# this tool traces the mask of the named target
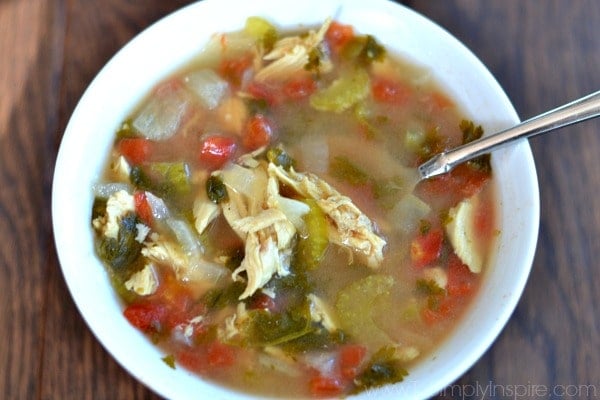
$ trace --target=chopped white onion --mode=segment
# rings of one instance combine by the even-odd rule
[[[164,140],[169,138],[176,133],[180,125],[194,98],[192,94],[183,87],[182,88],[162,92],[158,95],[152,96],[143,106],[140,111],[135,117],[132,124],[145,137],[152,140]]]
[[[169,218],[165,221],[175,235],[189,263],[185,269],[179,271],[184,280],[193,281],[202,281],[214,284],[231,272],[225,266],[209,261],[204,258],[204,249],[201,243],[190,224],[183,220],[177,219]]]
[[[294,226],[298,230],[302,230],[305,224],[302,217],[310,211],[310,207],[304,202],[280,196],[278,198],[278,204],[280,209]]]
[[[218,106],[228,90],[228,83],[216,74],[213,70],[207,69],[200,69],[192,72],[185,76],[184,81],[189,88],[199,97],[201,103],[208,109],[213,109]]]
[[[190,260],[201,257],[204,251],[203,247],[189,223],[183,220],[170,218],[165,221],[175,235],[185,254]]]
[[[404,234],[408,234],[416,230],[420,221],[432,210],[428,205],[416,196],[412,194],[407,194],[399,201],[393,207],[388,214],[387,220],[390,224],[391,228]]]
[[[264,189],[267,184],[267,174],[262,169],[254,168],[246,168],[237,164],[229,163],[222,171],[222,178],[225,185],[235,191],[246,196],[250,199],[262,200],[264,196]]]
[[[152,211],[152,214],[155,219],[162,220],[168,218],[170,214],[168,207],[162,199],[156,196],[150,192],[146,192],[146,199]]]

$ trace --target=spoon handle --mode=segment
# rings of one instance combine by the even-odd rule
[[[584,97],[529,119],[513,127],[489,136],[484,137],[474,141],[441,153],[433,157],[418,168],[421,179],[425,179],[448,172],[457,165],[476,157],[502,147],[520,139],[528,138],[566,126],[600,116],[600,90]]]

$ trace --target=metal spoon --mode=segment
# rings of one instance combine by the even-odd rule
[[[484,137],[474,141],[436,155],[418,167],[418,171],[421,179],[427,179],[448,172],[457,165],[476,157],[513,143],[519,140],[556,130],[556,129],[600,116],[600,90],[591,94],[527,120],[513,127],[492,135]]]

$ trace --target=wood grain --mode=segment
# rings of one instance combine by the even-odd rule
[[[126,373],[97,342],[74,306],[61,274],[53,244],[50,213],[50,200],[53,166],[64,127],[81,94],[105,62],[132,37],[153,22],[190,1],[133,0],[0,0],[0,197],[0,373],[0,399],[157,399],[156,395]],[[600,183],[600,121],[592,121],[531,141],[538,172],[542,205],[539,243],[531,277],[514,315],[492,348],[459,380],[436,398],[512,398],[501,392],[511,385],[544,385],[550,390],[567,384],[580,389],[579,398],[600,398],[600,316],[595,305],[600,302],[597,254],[600,254],[600,203],[597,194]],[[542,2],[510,0],[462,0],[442,1],[415,0],[403,2],[435,21],[463,41],[488,67],[508,93],[520,116],[526,118],[600,88],[600,2],[593,0],[549,0]],[[496,396],[468,392],[478,385],[482,388],[490,384],[496,385]],[[553,392],[543,398],[564,398]]]

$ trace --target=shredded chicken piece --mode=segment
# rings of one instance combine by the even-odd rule
[[[247,236],[245,246],[245,256],[239,267],[233,272],[232,276],[234,280],[239,279],[239,274],[245,271],[247,275],[247,285],[245,291],[240,295],[239,300],[244,299],[251,296],[257,290],[267,283],[277,271],[281,275],[288,275],[287,268],[289,264],[289,254],[279,253],[278,248],[271,236],[252,233]]]
[[[323,40],[332,20],[328,18],[318,31],[310,31],[307,36],[294,36],[281,39],[275,43],[273,50],[263,57],[264,60],[272,62],[258,72],[255,77],[256,81],[279,80],[284,80],[296,73],[302,71],[309,61],[309,55]],[[329,63],[322,62],[321,68],[322,72],[330,68]]]
[[[118,238],[119,228],[119,220],[128,213],[135,210],[134,200],[132,195],[123,190],[119,190],[110,196],[107,201],[106,208],[106,215],[98,218],[94,219],[93,224],[96,230],[100,231],[105,237],[114,239]]]
[[[170,265],[173,269],[178,279],[186,281],[191,281],[198,282],[202,281],[214,283],[221,279],[228,271],[226,267],[209,261],[197,255],[186,255],[182,250],[181,246],[155,233],[150,235],[149,240],[146,241],[141,251],[142,255],[155,262]]]
[[[240,300],[249,297],[257,290],[263,287],[276,272],[279,276],[285,276],[289,274],[289,267],[292,251],[292,243],[296,231],[293,225],[282,212],[276,209],[267,209],[255,216],[251,216],[232,222],[233,230],[244,232],[246,236],[244,259],[240,265],[233,273],[232,278],[238,279],[239,274],[245,270],[247,277],[247,285],[245,290],[240,296]]]
[[[387,242],[375,233],[374,223],[361,211],[354,204],[350,198],[341,194],[323,180],[311,173],[298,173],[292,168],[288,171],[271,163],[268,168],[270,172],[274,173],[280,181],[291,187],[301,195],[314,199],[322,210],[331,219],[334,229],[329,240],[335,243],[350,248],[359,255],[363,257],[368,267],[373,268],[378,268],[383,260],[383,249]]]
[[[267,147],[263,146],[249,153],[246,153],[238,157],[237,163],[242,166],[249,168],[256,168],[260,166],[260,161],[257,160],[256,157],[262,154],[266,151]]]
[[[230,341],[240,333],[240,326],[245,323],[245,322],[248,317],[248,315],[245,304],[246,303],[240,302],[237,306],[235,313],[225,319],[223,328],[219,328],[218,333],[219,339],[225,343]]]
[[[204,196],[199,196],[195,201],[193,206],[194,224],[196,230],[198,234],[202,234],[207,227],[220,213],[220,208],[214,203]]]
[[[203,315],[199,315],[189,320],[188,323],[183,326],[183,331],[184,335],[188,340],[192,337],[194,330],[195,326],[200,324],[204,321],[204,317]]]
[[[123,181],[128,181],[130,176],[131,168],[129,164],[124,157],[121,155],[113,161],[110,166],[112,171],[116,177]]]
[[[164,263],[172,265],[173,269],[177,272],[185,269],[188,261],[184,254],[180,250],[179,246],[172,242],[164,239],[156,233],[150,235],[150,240],[145,243],[141,251],[142,255],[153,261],[160,263]]]
[[[148,235],[150,234],[151,228],[144,224],[140,223],[139,222],[136,226],[137,234],[135,240],[140,243],[143,243]]]
[[[296,228],[279,206],[279,188],[278,181],[273,177],[267,177],[265,163],[261,163],[255,168],[247,168],[236,166],[221,174],[224,183],[228,190],[229,201],[223,205],[223,214],[232,228],[245,242],[245,256],[240,265],[232,274],[233,280],[241,280],[241,272],[246,272],[247,278],[246,290],[239,296],[240,300],[249,297],[262,287],[276,274],[283,276],[288,275]]]
[[[321,323],[325,329],[330,332],[335,332],[337,329],[337,325],[334,321],[334,316],[335,314],[331,311],[329,306],[321,299],[317,296],[313,294],[310,294],[307,296],[310,303],[310,313],[312,321],[317,323]]]
[[[125,283],[125,287],[129,290],[133,291],[137,294],[141,296],[147,296],[153,294],[157,290],[158,286],[158,279],[152,263],[149,263],[141,270],[133,274]]]

